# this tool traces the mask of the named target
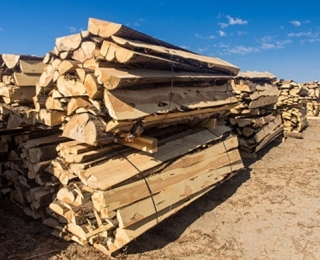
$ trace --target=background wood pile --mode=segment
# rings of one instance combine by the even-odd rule
[[[291,80],[277,80],[275,83],[278,87],[280,91],[280,95],[277,104],[277,108],[283,119],[284,131],[284,136],[301,137],[302,132],[308,124],[307,119],[306,97],[308,96],[308,91],[297,83]]]
[[[42,219],[45,224],[53,227],[57,236],[84,244],[88,243],[108,254],[118,250],[135,238],[188,204],[237,172],[243,165],[238,149],[238,139],[231,134],[231,129],[224,125],[224,119],[239,102],[232,91],[230,80],[240,69],[222,60],[196,54],[143,34],[121,25],[90,18],[88,24],[88,30],[78,34],[57,38],[55,48],[43,58],[45,66],[36,84],[32,86],[33,95],[28,101],[33,104],[34,120],[8,128],[6,105],[2,107],[1,152],[0,191],[22,208],[27,215]]]
[[[267,72],[248,71],[239,73],[232,81],[232,88],[239,101],[237,107],[231,109],[231,113],[228,117],[228,122],[232,127],[239,140],[239,148],[241,149],[243,157],[248,155],[253,156],[266,145],[283,133],[283,127],[281,115],[278,112],[276,106],[279,96],[279,91],[276,85],[274,83],[277,77]]]
[[[36,93],[36,87],[35,87],[44,68],[43,58],[41,57],[27,55],[1,54],[0,57],[0,101],[1,99],[0,108],[0,128],[5,128],[9,129],[27,125],[35,124],[36,118],[33,102],[33,98]]]
[[[319,81],[316,81],[312,82],[305,82],[301,84],[302,87],[308,91],[308,95],[305,97],[307,104],[307,116],[317,116],[319,115],[320,105],[320,83]]]

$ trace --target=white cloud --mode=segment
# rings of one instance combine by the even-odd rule
[[[259,48],[253,47],[237,46],[234,47],[228,50],[229,53],[236,54],[246,55],[246,54],[259,52]]]
[[[214,39],[217,37],[213,35],[206,36],[203,36],[197,33],[195,35],[196,38],[209,40]]]
[[[218,23],[218,24],[222,29],[227,27],[230,25],[226,23]]]
[[[228,19],[229,23],[229,25],[243,25],[249,23],[245,20],[243,20],[239,18],[234,18],[228,15],[225,17]]]
[[[286,39],[288,40],[282,40],[282,41],[274,39],[274,37],[272,36],[266,36],[262,38],[261,38],[260,42],[261,46],[260,48],[264,50],[276,49],[280,49],[285,47],[288,44],[292,43],[292,40]]]
[[[220,37],[224,37],[228,35],[224,32],[225,31],[220,30],[219,29],[218,33]]]
[[[291,21],[290,22],[290,23],[297,27],[301,26],[301,22],[297,20],[293,20]]]
[[[314,35],[310,32],[300,32],[298,33],[290,33],[286,36],[291,37],[313,37]]]

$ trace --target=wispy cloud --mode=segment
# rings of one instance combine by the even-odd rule
[[[206,36],[203,36],[197,33],[195,35],[196,38],[209,40],[214,39],[217,37],[213,35]]]
[[[282,40],[278,40],[274,38],[276,37],[270,36],[265,36],[261,38],[259,42],[260,42],[260,48],[264,50],[277,49],[281,49],[285,47],[287,45],[293,42],[289,39]]]
[[[228,52],[232,54],[237,54],[246,55],[246,54],[259,52],[259,48],[253,47],[240,46],[236,46],[234,47],[229,49]]]
[[[71,26],[68,27],[68,28],[70,32],[71,33],[75,33],[77,30],[75,27]]]
[[[145,21],[143,18],[141,18],[136,21],[132,23],[132,26],[138,27],[142,25],[141,24]],[[131,26],[131,23],[127,23],[126,26]]]
[[[291,37],[312,37],[317,36],[311,32],[300,32],[298,33],[290,33],[286,36]]]
[[[248,23],[246,20],[242,20],[241,18],[234,18],[228,15],[225,17],[228,19],[229,23],[229,25],[244,25]]]
[[[225,31],[220,30],[219,29],[218,33],[220,37],[224,37],[228,35],[224,32]]]
[[[297,27],[301,26],[301,22],[297,20],[291,20],[290,23],[295,26]]]
[[[218,23],[219,27],[223,29],[229,26],[240,25],[244,25],[248,24],[248,21],[244,20],[240,18],[234,18],[229,15],[226,15],[225,18],[229,21],[225,22]],[[221,16],[222,15],[219,15],[219,19]]]
[[[308,31],[310,32],[305,32],[289,33],[287,36],[291,38],[299,38],[302,43],[309,42],[309,43],[318,42],[320,41],[320,32],[314,32]]]

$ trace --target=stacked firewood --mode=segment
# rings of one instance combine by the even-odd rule
[[[274,83],[276,77],[268,72],[263,72],[250,71],[239,73],[232,81],[232,88],[239,101],[239,105],[236,107],[231,109],[231,115],[228,116],[228,122],[232,127],[236,135],[238,135],[240,148],[244,155],[248,155],[253,156],[266,145],[277,137],[282,134],[283,130],[282,120],[280,115],[277,112],[275,105],[278,101],[279,91],[277,87]]]
[[[277,108],[279,112],[282,116],[284,128],[284,132],[285,136],[300,137],[302,132],[308,124],[307,119],[306,97],[308,96],[308,89],[304,88],[299,84],[292,80],[278,80],[275,84],[277,85],[280,91],[280,95],[277,104]]]
[[[39,78],[35,88],[35,95],[32,99],[36,116],[35,122],[42,127],[6,130],[1,137],[6,156],[1,163],[1,192],[6,194],[30,216],[43,219],[43,223],[54,228],[57,236],[83,244],[90,244],[107,254],[114,252],[230,177],[243,167],[238,148],[238,139],[225,124],[224,119],[239,102],[233,92],[230,79],[238,73],[239,68],[219,59],[199,55],[133,30],[122,25],[90,18],[87,31],[78,34],[57,38],[55,48],[43,58],[45,67]]]
[[[47,54],[44,61],[47,65],[45,70],[41,75],[37,91],[37,106],[39,110],[41,122],[47,125],[63,124],[63,135],[72,139],[92,145],[109,143],[114,141],[114,134],[121,136],[128,133],[138,125],[143,128],[149,128],[204,120],[227,110],[236,104],[237,100],[230,91],[229,77],[237,74],[239,69],[231,64],[219,59],[198,55],[130,29],[122,25],[90,18],[87,31],[78,34],[57,38],[54,50]],[[134,135],[138,133],[129,133]]]
[[[318,81],[315,81],[311,82],[307,82],[301,83],[301,85],[303,88],[308,90],[308,94],[305,98],[307,103],[307,115],[310,116],[317,116],[319,115],[320,103],[320,82]]]

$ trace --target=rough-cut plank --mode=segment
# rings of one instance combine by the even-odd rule
[[[220,106],[237,102],[237,98],[232,93],[216,92],[213,85],[212,87],[196,87],[198,88],[190,87],[173,87],[151,88],[136,90],[120,90],[122,89],[111,91],[105,90],[104,100],[110,116],[117,120],[123,120],[136,119],[157,113],[161,113],[173,111],[181,111],[193,109]]]
[[[175,184],[166,187],[158,193],[153,195],[152,198],[147,198],[132,204],[128,206],[117,210],[117,214],[120,228],[125,228],[134,224],[154,214],[158,211],[160,211],[178,202],[187,198],[193,194],[199,192],[206,187],[217,184],[221,181],[230,173],[242,168],[241,157],[238,150],[236,150],[211,158],[209,154],[200,161],[188,166],[184,169],[176,169],[177,172],[182,171],[186,174],[193,172],[193,176]]]
[[[194,169],[188,172],[188,167],[192,167],[193,164],[201,163],[196,160],[205,154],[213,158],[230,150],[237,148],[238,146],[237,138],[233,137],[226,140],[222,143],[215,144],[207,153],[206,150],[201,152],[184,156],[178,159],[171,165],[166,168],[160,173],[147,177],[146,180],[150,189],[147,188],[145,180],[140,180],[106,191],[96,191],[95,196],[98,200],[98,205],[105,208],[109,212],[139,200],[149,197],[150,193],[155,194],[169,186],[176,183],[182,182],[188,178],[190,178],[195,174]],[[182,171],[177,171],[177,167],[183,169],[183,165],[188,165],[189,162],[189,166]]]
[[[121,24],[114,23],[106,21],[93,18],[89,18],[88,23],[88,31],[94,35],[97,35],[103,38],[109,38],[114,35],[116,36],[123,37],[130,39],[143,41],[149,43],[158,45],[170,48],[178,49],[182,49],[181,48],[160,40],[152,37],[150,36],[134,30]]]
[[[163,46],[149,44],[139,41],[130,40],[122,38],[115,36],[111,36],[112,40],[118,44],[126,48],[130,49],[134,51],[147,53],[164,58],[169,58],[175,61],[182,61],[185,63],[203,68],[211,69],[217,72],[219,71],[231,75],[235,75],[239,72],[239,68],[227,62],[217,58],[195,54],[190,52],[186,50],[181,50],[166,48]]]
[[[195,109],[190,111],[178,112],[174,112],[156,115],[147,116],[143,118],[143,126],[146,127],[159,126],[163,127],[169,125],[174,125],[182,123],[186,123],[193,124],[193,123],[208,119],[216,114],[223,113],[234,107],[234,103],[222,106],[209,108],[199,109]],[[128,132],[133,124],[132,120],[121,121],[117,120],[109,120],[106,125],[106,132],[110,132],[123,131]]]
[[[142,152],[132,153],[127,156],[127,160],[122,160],[121,162],[112,160],[100,165],[87,169],[84,175],[88,178],[87,185],[94,189],[98,189],[105,190],[118,184],[119,183],[129,179],[142,172],[157,166],[169,160],[171,160],[218,138],[210,130],[204,130],[197,133],[166,143],[166,144],[158,147],[158,152],[151,156]],[[138,168],[133,167],[133,165],[137,166]]]
[[[176,83],[180,82],[196,84],[196,82],[208,82],[208,86],[210,81],[213,82],[218,79],[222,77],[222,76],[214,74],[206,73],[180,72],[176,72],[156,70],[136,69],[129,70],[112,68],[97,68],[95,71],[95,75],[99,83],[104,85],[104,87],[110,90],[118,88],[129,87],[141,87],[142,84],[148,84],[153,85],[157,83],[171,83],[172,79]]]
[[[44,71],[45,65],[42,61],[23,60],[22,60],[20,60],[20,66],[21,72],[28,74],[40,74]]]
[[[13,75],[14,77],[15,84],[20,87],[29,86],[35,86],[39,81],[40,75],[36,74],[35,75],[29,74],[29,75],[27,74],[15,72]]]

